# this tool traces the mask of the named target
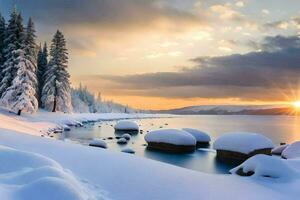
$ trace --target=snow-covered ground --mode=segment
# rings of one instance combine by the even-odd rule
[[[191,200],[196,199],[210,200],[225,199],[261,200],[270,199],[275,200],[298,199],[300,192],[300,180],[298,175],[291,179],[279,179],[259,176],[247,177],[242,177],[235,175],[221,175],[207,174],[186,169],[128,154],[74,144],[47,138],[40,137],[41,132],[54,127],[72,122],[85,120],[131,118],[140,117],[147,117],[147,115],[101,114],[57,114],[40,112],[31,116],[16,117],[1,110],[0,118],[0,198],[7,200],[38,200],[42,199],[71,200],[84,199],[82,200],[105,199],[128,200],[160,200],[169,199],[178,200],[187,199]],[[285,161],[297,174],[300,170],[300,160],[295,159]],[[260,166],[276,168],[272,160],[264,162],[258,159]],[[280,173],[284,177],[284,172]],[[275,159],[274,163],[279,162]]]

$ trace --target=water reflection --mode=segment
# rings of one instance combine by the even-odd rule
[[[300,118],[285,116],[183,116],[175,118],[153,119],[148,119],[136,120],[140,125],[141,132],[131,132],[132,138],[126,145],[119,145],[116,138],[129,131],[115,132],[113,128],[115,121],[107,122],[100,122],[92,124],[85,124],[84,127],[74,128],[69,132],[65,132],[60,139],[71,139],[72,141],[86,145],[94,138],[102,138],[107,142],[109,150],[120,151],[126,148],[131,148],[135,150],[137,156],[141,156],[190,169],[210,173],[227,173],[231,168],[235,167],[238,163],[232,164],[223,163],[217,160],[215,152],[207,149],[201,149],[189,154],[173,154],[147,150],[145,146],[144,135],[149,131],[164,128],[195,128],[209,133],[213,141],[223,133],[233,131],[244,131],[261,133],[273,140],[274,144],[278,144],[282,142],[290,143],[297,140],[300,140]],[[210,146],[203,148],[212,148]]]

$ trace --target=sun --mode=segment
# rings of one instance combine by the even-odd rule
[[[293,105],[296,109],[300,109],[300,101],[295,101],[294,103],[293,101]]]

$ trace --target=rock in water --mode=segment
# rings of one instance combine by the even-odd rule
[[[122,152],[126,153],[135,154],[135,151],[134,150],[130,148],[125,148],[127,149],[123,149]]]
[[[235,161],[242,162],[253,156],[257,154],[262,154],[271,155],[271,151],[273,147],[272,141],[264,136],[259,134],[246,132],[236,132],[232,133],[228,133],[221,136],[214,142],[213,147],[217,152],[217,158],[223,161]]]
[[[139,127],[137,123],[133,121],[127,120],[120,120],[122,121],[118,121],[114,127],[115,130],[118,131],[138,131],[139,129]]]
[[[197,147],[207,146],[210,142],[211,140],[210,136],[206,133],[202,131],[196,129],[186,128],[181,129],[189,133],[194,136],[197,142]]]
[[[187,132],[181,130],[175,129],[163,129],[161,130],[151,131],[145,135],[145,139],[148,144],[147,148],[149,149],[153,149],[163,151],[177,153],[185,153],[192,152],[195,150],[196,144],[196,140],[192,135]]]
[[[100,139],[93,139],[89,144],[89,146],[97,147],[104,148],[105,148],[106,150],[107,146],[106,142]]]
[[[117,140],[117,143],[120,144],[127,144],[127,140],[125,138],[121,138]]]
[[[127,134],[124,134],[120,137],[127,139],[125,140],[130,140],[131,139],[131,135],[126,133]]]

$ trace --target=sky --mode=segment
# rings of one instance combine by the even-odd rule
[[[72,79],[72,84],[75,88],[81,83],[87,86],[94,93],[100,92],[105,99],[110,99],[136,108],[147,109],[166,109],[196,105],[259,104],[280,104],[300,100],[300,23],[300,0],[294,0],[185,0],[43,0],[0,0],[0,11],[6,18],[15,3],[26,19],[30,16],[35,20],[39,42],[50,41],[54,32],[59,29],[64,33],[67,39],[70,57],[69,68]]]

